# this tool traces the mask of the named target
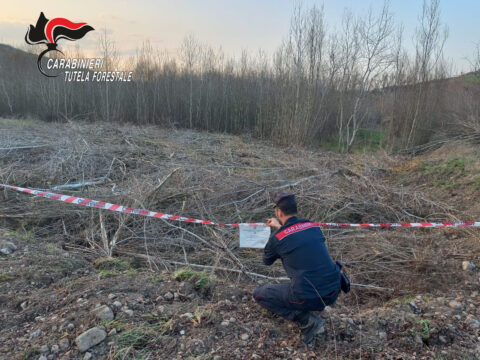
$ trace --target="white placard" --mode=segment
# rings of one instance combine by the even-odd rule
[[[266,226],[250,226],[246,224],[240,224],[239,229],[240,227],[240,247],[247,248],[264,248],[270,236],[270,227]]]

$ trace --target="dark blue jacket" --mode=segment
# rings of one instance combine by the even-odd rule
[[[333,262],[327,250],[325,243],[325,239],[320,228],[308,220],[304,219],[299,219],[295,216],[289,218],[283,226],[272,234],[264,249],[263,263],[267,265],[272,265],[279,257],[282,261],[284,268],[292,282],[291,287],[294,295],[301,299],[309,299],[318,297],[317,293],[313,287],[313,285],[321,296],[326,295],[340,288],[340,270],[337,265]]]

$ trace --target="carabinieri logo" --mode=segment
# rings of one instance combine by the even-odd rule
[[[57,49],[57,42],[61,39],[65,39],[75,41],[84,37],[89,31],[94,30],[94,28],[84,22],[78,23],[74,23],[67,19],[63,18],[56,18],[49,20],[46,18],[43,12],[41,12],[35,27],[31,24],[25,36],[25,40],[29,45],[42,44],[46,44],[47,48],[39,54],[37,64],[39,71],[44,75],[48,77],[55,77],[59,75],[50,75],[44,72],[41,62],[43,56],[51,51],[57,51],[64,55],[61,51]]]

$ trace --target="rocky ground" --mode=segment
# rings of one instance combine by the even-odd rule
[[[98,259],[94,262],[79,252],[69,252],[52,243],[39,243],[2,230],[0,237],[2,246],[0,284],[0,359],[218,359],[315,359],[319,358],[416,359],[480,359],[480,326],[478,274],[472,263],[464,264],[465,282],[449,294],[423,294],[403,296],[374,307],[344,305],[345,297],[355,298],[360,289],[355,289],[321,314],[325,321],[325,333],[318,335],[312,347],[302,345],[296,325],[271,315],[256,305],[251,296],[255,283],[229,283],[206,274],[188,270],[153,272],[143,269],[140,264],[123,259]]]

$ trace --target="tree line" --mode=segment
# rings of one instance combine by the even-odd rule
[[[127,83],[66,82],[60,77],[53,79],[42,76],[36,68],[34,59],[14,50],[0,58],[0,116],[33,116],[46,120],[81,119],[149,124],[241,134],[247,132],[259,138],[272,140],[277,143],[306,145],[326,143],[333,144],[338,150],[349,152],[369,131],[378,130],[383,134],[382,145],[391,150],[400,150],[426,143],[441,135],[479,130],[478,78],[473,72],[467,85],[445,80],[451,76],[450,67],[442,54],[449,30],[441,23],[440,0],[424,0],[414,38],[415,53],[406,51],[403,27],[395,22],[387,0],[378,12],[371,10],[361,17],[346,10],[338,29],[327,28],[323,7],[303,8],[300,4],[294,7],[288,34],[271,57],[261,51],[252,55],[245,51],[237,58],[227,57],[221,49],[215,50],[189,34],[183,41],[177,57],[153,48],[149,42],[144,43],[133,57],[126,59],[120,57],[115,45],[104,30],[98,44],[106,71],[121,68],[134,70],[134,81]],[[472,71],[479,71],[480,53],[478,47],[472,65]],[[78,48],[66,56],[83,57]]]

